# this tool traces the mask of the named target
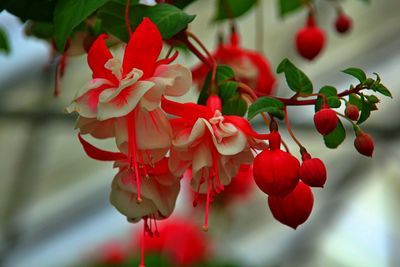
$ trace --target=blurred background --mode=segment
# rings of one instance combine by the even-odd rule
[[[324,54],[311,63],[300,58],[294,50],[294,36],[305,20],[306,14],[303,10],[284,19],[279,18],[275,1],[261,1],[257,10],[253,10],[238,20],[238,25],[243,47],[254,49],[261,45],[274,70],[283,58],[288,57],[308,74],[316,88],[330,84],[342,90],[355,81],[339,71],[349,67],[360,67],[370,75],[374,72],[379,73],[384,83],[393,92],[393,101],[383,97],[378,110],[363,128],[375,139],[375,151],[373,160],[357,154],[353,146],[354,134],[349,127],[346,141],[334,151],[325,148],[321,136],[317,134],[312,123],[313,108],[294,107],[289,110],[294,130],[312,155],[320,157],[326,164],[329,175],[325,188],[313,190],[315,197],[314,209],[309,220],[295,231],[275,221],[268,209],[265,195],[256,189],[247,198],[231,204],[226,209],[214,208],[210,231],[206,234],[212,239],[213,257],[242,266],[277,267],[400,267],[400,165],[400,111],[398,90],[400,83],[400,0],[371,0],[369,5],[357,0],[343,1],[344,10],[353,18],[354,27],[351,33],[340,37],[333,29],[335,11],[328,1],[320,1],[318,20],[329,36]],[[4,27],[9,37],[12,51],[10,55],[0,55],[0,265],[8,267],[47,267],[88,266],[90,260],[97,257],[103,245],[112,242],[131,243],[141,231],[143,225],[130,225],[108,202],[111,181],[116,172],[109,163],[96,162],[85,155],[77,139],[74,129],[75,115],[67,115],[63,111],[79,88],[91,77],[85,56],[68,58],[66,73],[62,81],[60,98],[53,98],[55,65],[50,63],[50,46],[46,42],[24,36],[24,26],[17,18],[3,11],[0,15],[0,27]],[[210,24],[214,1],[204,0],[192,4],[186,12],[198,15],[190,27],[211,50],[216,46],[216,30],[226,31],[227,25]],[[183,218],[192,212],[190,197],[181,193],[175,213]],[[285,96],[288,91],[284,80],[279,76],[278,95]],[[179,60],[189,65],[196,63],[197,58],[182,54]],[[257,131],[267,131],[261,121],[254,121]],[[256,17],[264,19],[263,28],[255,27]],[[200,229],[202,212],[200,207],[197,223]],[[194,102],[193,93],[184,98]]]

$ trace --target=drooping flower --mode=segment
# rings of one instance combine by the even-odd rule
[[[270,149],[267,149],[257,155],[253,164],[253,171],[254,179],[258,187],[265,193],[271,196],[284,196],[289,194],[297,185],[299,178],[300,163],[293,155],[280,149],[281,141],[280,134],[276,131],[271,132],[270,145]]]
[[[148,165],[142,165],[138,175],[141,179],[141,187],[135,186],[136,182],[136,176],[132,167],[129,158],[125,154],[118,152],[111,152],[102,150],[95,147],[86,141],[79,135],[79,139],[84,149],[88,156],[94,159],[104,161],[115,161],[114,167],[120,168],[112,183],[112,190],[110,196],[110,200],[117,210],[127,217],[130,222],[136,222],[143,218],[149,218],[155,220],[160,220],[169,217],[174,209],[176,200],[180,189],[180,178],[171,174],[168,167],[168,159],[164,158],[156,163],[152,166]]]
[[[234,70],[236,78],[240,81],[246,84],[260,93],[264,95],[268,95],[272,94],[276,83],[276,80],[271,70],[270,65],[266,58],[261,54],[255,51],[244,49],[239,45],[239,35],[236,33],[232,33],[229,44],[220,43],[213,55],[214,58],[217,64],[221,64],[230,66]],[[192,69],[194,83],[198,84],[200,88],[202,86],[207,74],[210,70],[209,66],[203,63]]]
[[[268,204],[271,211],[275,219],[284,224],[296,229],[298,226],[306,221],[310,215],[313,207],[314,200],[312,192],[309,186],[300,181],[297,185],[295,189],[288,195],[283,197],[275,196],[268,196]]]
[[[190,167],[192,171],[191,187],[195,192],[207,194],[206,205],[206,215],[204,227],[208,228],[208,208],[210,201],[211,193],[219,193],[224,187],[230,183],[232,178],[236,175],[241,164],[250,164],[253,159],[251,148],[264,149],[266,145],[258,139],[269,139],[269,134],[258,134],[253,130],[246,119],[236,116],[223,116],[220,110],[211,111],[211,108],[191,103],[182,104],[164,99],[162,103],[163,108],[167,113],[180,117],[171,120],[174,132],[174,136],[170,153],[170,159],[169,166],[171,170],[175,175],[180,176]]]

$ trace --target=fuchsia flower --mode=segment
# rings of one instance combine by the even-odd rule
[[[190,167],[192,171],[192,175],[191,186],[194,191],[207,194],[206,207],[206,215],[204,228],[208,228],[208,209],[211,193],[217,193],[223,190],[224,186],[229,184],[232,178],[236,175],[241,164],[250,164],[254,157],[251,151],[251,148],[261,149],[265,148],[265,144],[259,139],[265,139],[269,138],[269,134],[259,134],[254,131],[246,119],[236,116],[222,116],[220,109],[212,110],[211,108],[191,103],[181,104],[163,98],[162,107],[167,113],[175,115],[179,117],[171,120],[174,136],[170,153],[169,167],[172,173],[179,177]]]
[[[165,114],[160,107],[161,97],[165,95],[170,96],[179,96],[185,94],[191,86],[191,71],[180,64],[167,65],[176,58],[177,54],[169,59],[157,60],[162,48],[162,38],[157,26],[145,17],[131,37],[126,47],[122,63],[110,53],[105,43],[106,35],[100,35],[88,52],[88,63],[93,72],[93,79],[79,91],[72,103],[67,109],[68,112],[78,112],[80,116],[78,120],[77,126],[82,134],[91,134],[97,138],[115,137],[118,148],[129,158],[136,177],[135,179],[138,189],[138,200],[140,200],[140,180],[139,169],[145,164],[153,165],[164,157],[171,145],[172,133],[171,127]]]
[[[276,83],[276,81],[269,64],[265,57],[258,52],[244,49],[239,45],[239,37],[237,33],[233,33],[230,39],[230,43],[226,44],[223,43],[219,44],[213,55],[216,61],[216,63],[230,66],[235,71],[235,76],[242,82],[253,88],[258,92],[264,95],[268,95],[272,94]],[[199,84],[201,87],[207,74],[211,70],[208,66],[202,63],[192,70],[194,82]]]
[[[114,166],[120,169],[114,179],[112,185],[112,190],[110,196],[110,200],[117,210],[127,217],[129,221],[136,222],[143,218],[158,219],[158,220],[168,218],[174,209],[176,200],[180,189],[180,179],[172,175],[168,168],[168,159],[164,158],[158,162],[154,166],[146,165],[142,165],[138,174],[141,179],[141,197],[138,193],[139,187],[136,187],[131,181],[135,176],[134,172],[130,165],[131,164],[128,158],[125,154],[118,152],[110,152],[99,149],[95,147],[86,141],[79,135],[79,139],[84,149],[88,156],[94,159],[104,161],[115,161]],[[135,200],[140,198],[140,203]]]

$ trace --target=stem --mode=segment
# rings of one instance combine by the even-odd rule
[[[165,57],[167,60],[169,58],[174,48],[174,47],[175,46],[171,45]]]
[[[129,14],[130,0],[126,0],[125,13],[125,22],[127,30],[129,34],[130,37],[132,35],[132,31],[131,26],[129,20]]]
[[[188,39],[186,35],[185,36],[178,39],[181,42],[201,61],[205,64],[212,68],[212,63],[196,48]]]
[[[300,100],[289,98],[273,97],[275,96],[266,95],[258,93],[260,97],[261,96],[266,96],[274,98],[281,101],[282,102],[287,106],[298,106],[311,105],[315,105],[315,104],[317,100],[316,98],[314,99],[304,100]],[[352,89],[345,90],[337,95],[339,97],[341,97],[349,95],[353,93],[357,93],[363,89],[365,89],[361,86],[358,86]]]
[[[287,107],[285,106],[284,110],[284,114],[285,122],[287,129],[290,135],[294,141],[299,147],[301,150],[303,147],[300,141],[297,139],[292,130],[291,127],[288,117],[287,111]]]
[[[196,35],[189,31],[186,32],[186,33],[188,37],[189,37],[195,41],[202,49],[205,52],[209,59],[212,65],[212,82],[216,81],[215,80],[216,73],[216,69],[217,65],[215,59],[206,47]]]

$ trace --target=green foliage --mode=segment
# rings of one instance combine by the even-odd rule
[[[9,43],[8,41],[6,32],[1,28],[0,29],[0,52],[2,52],[6,54],[9,54],[10,52],[10,48]]]
[[[218,21],[223,20],[231,18],[235,18],[240,16],[244,14],[252,8],[257,2],[257,0],[245,0],[247,1],[239,0],[217,0],[216,3],[216,13],[213,20]]]
[[[343,72],[354,77],[360,81],[360,83],[364,83],[365,82],[367,78],[365,72],[362,70],[358,68],[349,68],[342,71]]]
[[[346,132],[343,125],[341,121],[339,119],[338,124],[335,130],[329,134],[324,136],[324,142],[326,146],[327,147],[333,149],[337,148],[345,139],[346,135]]]
[[[167,4],[158,4],[154,6],[149,6],[137,4],[130,5],[129,14],[132,30],[136,29],[145,16],[147,17],[155,23],[164,39],[168,39],[185,28],[196,17],[193,15],[189,15],[177,7]],[[110,2],[100,9],[98,15],[102,21],[103,29],[107,32],[126,42],[129,40],[129,35],[126,28],[124,13],[125,15],[125,6],[115,2]]]
[[[64,49],[66,42],[72,31],[72,30],[87,18],[94,12],[110,0],[97,0],[87,1],[65,0],[59,0],[56,5],[54,13],[55,40],[56,44],[58,50],[62,52]]]
[[[259,97],[249,108],[248,113],[247,118],[248,116],[248,120],[250,120],[260,113],[263,112],[267,112],[276,117],[283,120],[284,114],[283,110],[284,106],[284,105],[281,101],[271,97]]]
[[[312,2],[312,0],[278,0],[278,4],[279,12],[280,16],[283,17],[292,12],[297,11],[304,7],[308,2]]]
[[[53,21],[53,15],[56,3],[56,0],[2,0],[2,3],[0,3],[0,10],[3,9],[7,10],[10,13],[18,17],[23,21],[30,20],[45,21],[49,22]],[[85,0],[81,2],[86,2]]]
[[[228,66],[224,65],[218,65],[216,71],[215,80],[216,84],[211,84],[211,79],[212,71],[209,72],[205,80],[200,94],[197,103],[202,105],[206,105],[207,100],[209,96],[210,86],[218,86],[218,96],[220,97],[222,104],[222,114],[227,115],[231,115],[244,116],[247,111],[247,104],[244,99],[242,99],[237,89],[238,87],[238,82],[233,81],[234,75],[233,69]]]
[[[291,62],[286,57],[279,65],[277,69],[277,73],[284,73],[288,85],[290,89],[298,93],[309,94],[313,92],[313,86],[310,80],[306,75],[306,74],[299,69]]]
[[[341,106],[341,102],[337,96],[337,91],[335,87],[331,86],[325,86],[320,89],[319,93],[325,95],[325,96],[327,100],[327,104],[332,108],[338,108]],[[322,96],[318,96],[315,106],[315,110],[316,112],[320,110],[322,107],[323,102],[323,98]]]

